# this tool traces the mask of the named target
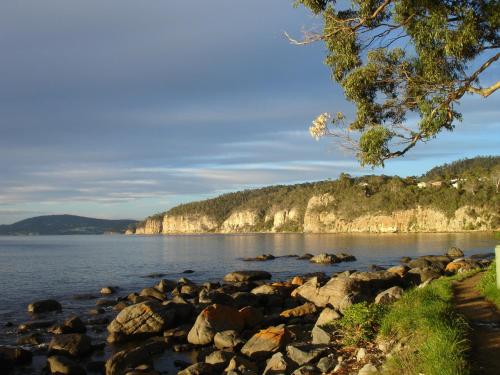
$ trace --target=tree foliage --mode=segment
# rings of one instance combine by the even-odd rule
[[[320,41],[324,42],[327,50],[326,64],[331,68],[332,78],[341,85],[348,100],[355,104],[356,110],[354,118],[347,122],[341,113],[330,122],[331,115],[323,114],[314,121],[310,132],[316,138],[329,135],[339,138],[344,146],[356,151],[361,165],[383,166],[385,160],[403,155],[417,144],[431,139],[443,130],[452,130],[462,116],[456,107],[466,93],[488,97],[500,87],[500,81],[492,82],[486,87],[481,86],[480,79],[484,77],[484,72],[495,64],[500,57],[499,48],[500,2],[496,0],[354,0],[338,2],[331,0],[297,0],[296,5],[302,4],[323,19],[323,30],[316,32],[305,32],[303,39],[297,40],[287,35],[292,43],[300,45]]]

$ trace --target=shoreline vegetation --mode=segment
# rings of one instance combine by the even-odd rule
[[[147,275],[157,279],[152,286],[127,295],[121,294],[119,287],[111,286],[101,288],[101,298],[85,296],[93,306],[79,317],[69,313],[67,307],[54,300],[36,300],[27,307],[33,319],[17,326],[17,346],[0,346],[0,366],[17,374],[30,367],[33,355],[40,356],[36,362],[46,373],[126,375],[139,374],[159,375],[165,372],[166,361],[179,375],[214,374],[294,374],[411,374],[424,373],[428,375],[469,374],[467,334],[467,324],[452,309],[453,282],[490,266],[493,254],[485,254],[466,257],[459,248],[451,248],[443,255],[427,255],[414,258],[402,257],[400,264],[387,268],[372,265],[368,271],[351,270],[327,275],[321,271],[278,281],[268,272],[256,270],[242,270],[229,273],[219,282],[196,283],[184,277],[176,281],[162,278],[161,274]],[[321,264],[356,261],[353,255],[324,253],[316,255],[306,254],[296,260]],[[279,261],[278,257],[264,254],[246,261]],[[179,360],[178,353],[185,353],[184,360]]]
[[[421,177],[375,176],[353,177],[343,173],[338,179],[293,185],[274,186],[225,194],[213,199],[183,204],[161,213],[149,217],[128,229],[125,234],[148,234],[252,233],[399,233],[489,231],[500,229],[500,200],[498,192],[500,177],[500,157],[476,157],[433,168]]]

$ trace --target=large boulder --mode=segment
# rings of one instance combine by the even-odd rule
[[[451,258],[459,258],[464,257],[464,254],[462,250],[457,247],[452,247],[447,251],[446,255]]]
[[[91,339],[87,335],[81,334],[73,333],[71,334],[67,334],[55,335],[52,339],[49,345],[49,352],[58,354],[67,355],[74,357],[80,357],[88,353],[92,350]]]
[[[60,356],[54,355],[56,356],[51,356],[47,358],[49,372],[53,374],[66,375],[85,375],[86,373],[85,369],[80,365],[71,359],[64,356]]]
[[[241,348],[241,353],[251,358],[256,360],[268,358],[274,353],[282,349],[289,339],[289,333],[285,326],[279,326],[277,327],[269,327],[260,331],[251,337],[249,341]]]
[[[369,299],[369,296],[366,292],[361,281],[350,277],[343,276],[332,278],[322,287],[316,277],[311,278],[303,285],[294,290],[293,295],[302,297],[304,299],[313,303],[319,307],[323,307],[330,305],[341,311],[354,303],[365,301]]]
[[[249,281],[266,280],[271,279],[272,275],[268,272],[264,271],[252,270],[244,270],[232,272],[228,274],[224,277],[224,281],[229,282],[240,282]]]
[[[35,314],[48,312],[55,311],[59,311],[63,310],[61,305],[58,301],[50,299],[45,299],[47,300],[42,300],[36,301],[28,305],[28,312]]]
[[[107,360],[105,365],[106,375],[123,375],[126,369],[130,368],[134,368],[140,365],[144,364],[151,363],[151,359],[150,354],[145,348],[140,347],[136,347],[131,349],[119,351],[113,355]]]
[[[227,331],[217,332],[214,337],[214,344],[216,348],[221,349],[232,349],[244,343],[244,342],[239,336],[238,332],[234,330],[229,330]]]
[[[141,290],[141,291],[138,296],[145,297],[155,299],[159,301],[165,301],[167,298],[165,294],[159,290],[155,288],[148,287]]]
[[[165,306],[153,301],[140,303],[124,308],[108,326],[108,330],[119,341],[122,339],[158,334],[171,325],[175,319],[175,308],[172,308],[173,304]]]
[[[85,333],[86,329],[85,325],[79,317],[75,316],[71,316],[64,321],[63,324],[53,326],[48,331],[54,334],[77,333]]]
[[[189,332],[188,337],[188,342],[197,345],[206,345],[211,343],[216,333],[228,330],[234,330],[238,332],[244,329],[245,322],[238,310],[230,306],[215,304],[204,309],[198,316],[193,327]]]

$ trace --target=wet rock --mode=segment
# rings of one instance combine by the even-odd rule
[[[50,327],[51,326],[55,324],[55,320],[34,320],[36,321],[31,321],[23,323],[18,326],[18,331],[20,332],[24,332],[37,329]]]
[[[49,331],[54,334],[77,333],[85,333],[86,329],[85,325],[79,317],[75,316],[71,316],[64,321],[62,325],[56,325],[50,328]]]
[[[385,269],[385,268],[380,266],[371,264],[371,265],[368,266],[368,271],[373,272],[380,271],[384,271]]]
[[[263,254],[255,257],[245,258],[244,257],[243,261],[266,261],[273,260],[276,258],[271,254]]]
[[[114,338],[120,339],[120,335],[124,338],[145,336],[160,333],[175,321],[175,309],[171,307],[162,305],[156,302],[145,302],[133,305],[123,309],[109,325],[107,330],[111,333],[120,334]]]
[[[369,363],[365,365],[359,370],[358,375],[365,375],[378,374],[378,371],[376,367],[370,363]]]
[[[308,302],[304,304],[291,309],[286,310],[280,313],[280,316],[285,317],[283,318],[301,317],[314,314],[318,311],[316,307],[313,303]]]
[[[152,273],[142,276],[142,278],[160,278],[166,275],[165,273],[157,272],[156,273]]]
[[[258,369],[255,363],[244,358],[240,356],[236,355],[230,360],[229,364],[224,371],[225,374],[237,374],[254,375],[258,375]]]
[[[91,315],[100,315],[105,313],[105,310],[102,308],[93,308],[88,311],[88,313]]]
[[[125,308],[129,306],[129,304],[124,301],[121,301],[119,302],[113,306],[113,310],[118,312],[123,310]]]
[[[206,345],[211,343],[216,333],[228,330],[234,330],[240,332],[244,327],[244,321],[238,310],[229,306],[215,304],[207,307],[199,314],[194,325],[188,335],[188,342],[197,345]]]
[[[288,359],[280,352],[276,352],[278,353],[273,354],[271,358],[267,362],[263,375],[284,375],[288,373],[292,367]]]
[[[100,294],[104,295],[108,295],[115,294],[117,292],[117,288],[112,286],[108,286],[101,288],[100,293]]]
[[[333,354],[329,354],[328,356],[321,358],[318,362],[316,366],[322,373],[330,373],[334,369],[338,362],[336,356]]]
[[[166,279],[163,279],[159,281],[159,283],[154,287],[157,289],[161,292],[165,293],[170,292],[177,286],[177,283],[175,281]]]
[[[42,336],[38,333],[32,333],[25,336],[19,337],[16,342],[19,345],[38,345],[42,343],[43,343]]]
[[[186,274],[191,274],[195,272],[194,270],[188,269],[189,270],[185,270],[181,273]]]
[[[53,374],[66,375],[85,375],[86,373],[85,369],[80,365],[71,359],[67,357],[63,356],[54,355],[47,358],[49,372]]]
[[[141,291],[138,296],[152,298],[157,300],[160,301],[165,301],[167,298],[165,294],[157,289],[148,287],[141,290]]]
[[[94,294],[87,293],[84,293],[80,294],[76,294],[72,296],[72,299],[75,300],[90,300],[95,299],[98,297]]]
[[[240,271],[231,272],[224,277],[224,281],[229,282],[236,282],[249,281],[264,280],[271,279],[271,274],[265,271],[249,270],[244,270]]]
[[[62,306],[61,305],[58,301],[52,299],[48,299],[46,300],[42,300],[36,301],[28,305],[28,312],[36,314],[62,310]]]
[[[289,339],[289,333],[285,326],[280,326],[276,327],[269,327],[258,332],[245,344],[241,350],[241,353],[253,359],[264,359],[269,357],[274,353],[280,351]]]
[[[338,253],[340,254],[336,254],[337,258],[342,262],[352,262],[357,260],[356,257],[350,254],[342,253]]]
[[[314,255],[310,254],[311,253],[307,253],[305,254],[304,254],[298,257],[299,260],[307,260],[311,259]]]
[[[288,358],[299,366],[311,363],[324,354],[327,349],[324,345],[317,345],[301,344],[299,345],[291,345],[287,346],[286,350]]]
[[[4,358],[9,362],[16,365],[21,365],[30,363],[32,359],[32,354],[31,352],[20,347],[0,346],[0,355]]]
[[[339,263],[340,259],[334,254],[321,253],[323,254],[315,255],[308,260],[312,263],[321,264],[330,264]]]
[[[210,375],[214,374],[214,370],[213,366],[207,363],[201,362],[192,365],[177,373],[179,375]]]
[[[401,263],[405,263],[405,264],[410,262],[412,260],[411,257],[410,257],[405,256],[401,258],[400,261]]]
[[[62,334],[54,336],[51,341],[49,345],[49,352],[57,354],[68,355],[74,357],[80,357],[84,355],[89,353],[92,349],[91,340],[87,335],[74,333],[76,334]]]
[[[243,344],[244,342],[239,336],[238,332],[234,330],[226,330],[228,331],[217,332],[214,337],[214,344],[216,348],[221,349],[232,349],[239,346]]]
[[[397,286],[394,286],[378,294],[375,298],[375,303],[378,304],[389,304],[394,302],[402,297],[404,292],[402,288]]]
[[[457,247],[452,247],[447,251],[446,255],[451,258],[457,258],[464,257],[464,254],[462,250]]]

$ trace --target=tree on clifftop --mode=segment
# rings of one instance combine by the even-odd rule
[[[355,104],[356,110],[354,118],[349,121],[340,112],[333,116],[325,112],[314,120],[310,128],[312,137],[332,136],[340,140],[342,145],[355,151],[362,165],[383,166],[385,160],[403,155],[417,144],[431,139],[444,129],[452,130],[456,121],[462,118],[456,107],[465,94],[479,95],[486,98],[500,88],[500,81],[486,77],[484,73],[495,65],[500,57],[499,48],[500,0],[355,0],[345,1],[323,0],[297,0],[295,5],[302,4],[323,19],[322,31],[306,31],[300,40],[287,36],[292,44],[301,45],[321,41],[325,43],[327,50],[326,64],[331,68],[332,78],[341,85],[347,99]],[[408,117],[417,117],[418,121],[408,121]]]

